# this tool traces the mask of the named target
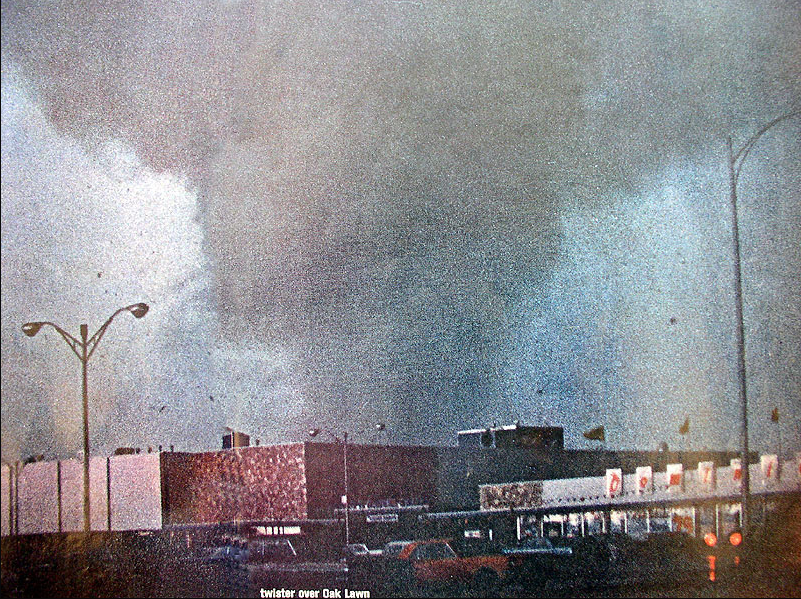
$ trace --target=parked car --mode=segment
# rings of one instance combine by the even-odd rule
[[[510,558],[499,551],[497,545],[471,545],[468,550],[460,544],[460,552],[455,551],[453,541],[446,539],[435,539],[431,540],[416,541],[405,546],[396,559],[409,565],[404,569],[410,583],[425,590],[431,588],[446,588],[451,589],[458,586],[471,586],[484,596],[499,588],[503,580],[508,578],[510,571]]]
[[[390,559],[397,558],[403,549],[414,542],[409,540],[401,540],[397,541],[392,541],[385,544],[382,553],[382,557]]]
[[[248,557],[250,563],[274,563],[272,562],[284,563],[297,562],[299,558],[297,552],[289,539],[281,538],[250,538],[248,545]]]
[[[383,556],[383,551],[380,549],[370,550],[365,543],[352,543],[343,547],[343,554],[344,558],[373,558]]]
[[[592,586],[607,584],[609,580],[623,573],[636,562],[639,552],[640,542],[627,535],[620,533],[602,533],[583,537],[574,537],[566,539],[566,544],[572,549],[572,571],[569,575],[577,582]]]
[[[398,557],[405,547],[414,542],[410,540],[386,542],[382,550],[369,551],[365,554],[356,554],[346,558],[350,582],[352,586],[366,589],[371,588],[376,596],[390,596],[401,595],[407,592],[411,579],[408,560]],[[364,551],[361,547],[356,551]]]
[[[565,556],[572,555],[573,551],[570,546],[555,546],[548,538],[536,536],[537,537],[529,537],[523,540],[515,546],[502,549],[502,552],[507,555],[554,555]]]
[[[370,554],[368,547],[363,543],[352,543],[347,545],[343,548],[343,552],[346,557],[358,557],[369,556]]]
[[[245,541],[238,539],[225,539],[208,549],[206,553],[201,557],[201,561],[207,563],[238,567],[247,563],[249,558],[247,545]]]
[[[549,538],[536,536],[523,539],[516,546],[506,547],[501,552],[510,559],[511,576],[516,582],[530,588],[549,582],[566,580],[575,576],[577,569],[572,547],[568,545],[555,545]]]
[[[701,541],[686,532],[663,532],[650,534],[644,541],[640,542],[637,550],[640,575],[654,581],[658,580],[667,585],[677,585],[702,581],[707,577],[709,566],[706,556],[709,552],[703,550]]]

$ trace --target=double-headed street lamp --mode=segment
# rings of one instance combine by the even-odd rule
[[[85,323],[80,325],[80,341],[52,322],[30,322],[22,325],[22,330],[28,337],[33,337],[45,326],[51,326],[57,331],[71,348],[82,364],[83,432],[83,494],[84,532],[89,533],[91,529],[90,522],[89,452],[88,397],[87,363],[111,322],[119,314],[123,312],[129,312],[138,319],[144,317],[150,308],[144,303],[136,303],[118,310],[88,339],[88,327]]]
[[[736,308],[736,339],[738,351],[737,357],[740,405],[741,409],[741,457],[742,471],[741,520],[743,536],[747,538],[750,531],[749,504],[750,483],[749,466],[748,418],[743,308],[740,248],[737,203],[737,185],[744,161],[759,138],[772,127],[792,117],[801,115],[801,111],[793,111],[769,122],[760,129],[738,150],[734,152],[731,137],[728,138],[728,152],[731,208],[732,214],[733,248]]]

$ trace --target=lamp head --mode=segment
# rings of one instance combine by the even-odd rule
[[[308,433],[310,437],[315,437],[322,431],[318,428],[315,428],[310,430],[309,429]]]
[[[36,335],[45,323],[41,322],[30,322],[22,325],[22,330],[27,337],[32,337]]]
[[[144,317],[147,313],[149,309],[148,305],[144,303],[138,303],[127,307],[126,309],[132,313],[137,319]]]
[[[377,423],[375,427],[378,432],[384,431],[386,427],[387,426],[383,423]]]

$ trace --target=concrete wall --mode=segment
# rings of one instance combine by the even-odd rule
[[[110,496],[111,526],[112,530],[156,530],[162,527],[161,461],[159,454],[130,455],[114,456],[110,458],[110,470],[111,492]]]
[[[14,470],[11,465],[3,463],[0,468],[0,534],[6,536],[12,533],[14,517],[13,506],[14,506],[13,483]]]
[[[83,502],[83,460],[71,459],[61,461],[61,492],[62,514],[62,532],[78,532],[84,530]],[[90,521],[92,530],[108,530],[107,457],[91,457],[90,462]],[[22,498],[20,498],[20,514],[23,510]]]
[[[18,477],[18,504],[19,508],[18,525],[20,534],[35,534],[58,530],[57,464],[53,462],[38,462],[24,465]]]
[[[75,459],[58,462],[38,462],[15,466],[2,465],[2,534],[34,534],[58,532],[80,532],[84,530],[83,493],[83,462]],[[97,457],[90,458],[90,515],[91,529],[95,531],[116,530],[160,529],[162,524],[161,487],[160,463],[158,454],[129,456]],[[15,467],[19,468],[18,479],[14,472]],[[108,483],[109,473],[111,477],[110,494]]]

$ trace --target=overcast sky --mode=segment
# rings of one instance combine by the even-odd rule
[[[569,447],[592,447],[580,433],[604,424],[610,448],[736,448],[739,444],[732,247],[726,136],[739,148],[767,121],[801,108],[801,12],[797,1],[525,2],[144,0],[128,2],[2,2],[2,455],[7,460],[39,453],[67,458],[81,448],[80,363],[52,328],[29,340],[19,328],[25,321],[52,320],[77,336],[84,321],[93,333],[117,308],[143,300],[152,308],[142,321],[121,313],[88,363],[92,452],[107,453],[119,446],[173,445],[180,450],[216,449],[227,425],[270,443],[303,440],[312,425],[367,441],[452,444],[458,429],[520,422],[564,426]],[[801,451],[801,119],[794,116],[764,134],[744,163],[739,186],[751,444],[758,451]],[[691,431],[682,438],[677,429],[688,416]],[[373,430],[377,421],[388,425],[380,438]]]

